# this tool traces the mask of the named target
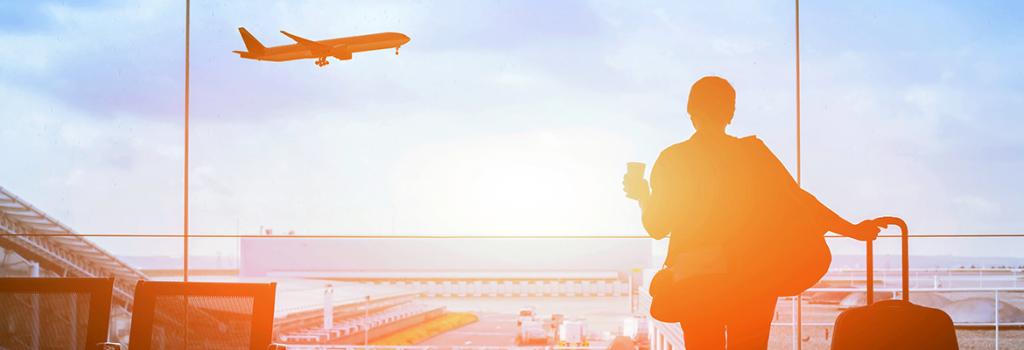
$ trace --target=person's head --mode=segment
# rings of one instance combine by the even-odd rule
[[[691,118],[694,128],[701,131],[723,132],[726,126],[730,124],[735,110],[735,91],[728,81],[720,77],[714,76],[705,76],[693,84],[688,98],[687,111]]]

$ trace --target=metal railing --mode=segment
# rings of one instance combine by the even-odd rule
[[[955,322],[954,326],[959,329],[980,328],[986,329],[993,328],[993,345],[996,350],[1000,350],[1000,328],[1012,327],[1018,329],[1024,328],[1024,322],[1004,322],[1000,321],[1001,294],[1012,293],[1024,293],[1024,288],[1013,287],[997,288],[911,288],[910,292],[949,293],[993,293],[993,322]],[[652,320],[650,335],[651,350],[677,350],[684,349],[683,333],[678,323],[668,323]],[[802,339],[796,338],[796,330],[806,326],[823,327],[832,327],[835,323],[827,322],[803,322],[801,317],[795,313],[789,322],[771,322],[772,327],[781,326],[794,327],[792,349],[801,349]],[[827,292],[864,292],[863,288],[810,288],[804,293]],[[877,288],[875,293],[893,293],[894,299],[901,289],[897,288]],[[779,300],[789,300],[792,306],[797,297],[784,297]],[[648,296],[641,294],[646,304],[650,302]],[[804,303],[805,299],[801,298],[800,302]],[[793,310],[802,310],[800,307]]]
[[[411,345],[401,346],[379,345],[297,345],[281,344],[289,350],[513,350],[606,350],[607,347],[590,346],[584,347],[556,346],[423,346]]]
[[[361,238],[386,239],[408,239],[417,238],[444,239],[463,238],[484,239],[512,239],[516,238],[541,239],[649,239],[649,236],[637,235],[449,235],[372,235],[368,234],[324,235],[250,235],[228,234],[194,234],[189,237],[193,239],[212,238],[236,238],[284,239],[299,238],[338,239]],[[959,292],[992,293],[994,302],[995,317],[993,323],[962,323],[957,326],[970,327],[991,327],[994,331],[994,342],[997,349],[1000,345],[1000,331],[1007,327],[1024,327],[1024,322],[1002,322],[998,316],[1002,299],[1006,293],[1017,293],[1024,292],[1024,288],[1008,287],[994,287],[992,288],[912,288],[912,291],[961,293]],[[649,334],[652,350],[675,350],[683,348],[683,336],[678,324],[666,324],[654,321]],[[15,238],[5,236],[32,237],[61,237],[66,236],[116,238],[182,238],[181,234],[127,234],[107,233],[61,234],[31,232],[17,233],[0,233],[0,238]],[[1024,233],[988,233],[986,234],[919,234],[909,235],[913,239],[947,238],[1024,238]],[[814,322],[802,322],[801,317],[794,317],[791,322],[772,322],[773,326],[784,326],[793,327],[794,335],[805,326],[820,327],[831,327],[832,323]],[[353,349],[358,347],[337,345],[296,345],[288,348],[305,349]],[[369,350],[375,349],[420,350],[439,348],[428,346],[372,346],[363,348]],[[862,288],[812,288],[806,292],[863,292]],[[504,349],[505,347],[446,347],[446,349]],[[800,349],[800,339],[794,337],[793,349]],[[881,292],[896,292],[896,289],[882,288],[875,290]],[[571,349],[558,347],[536,347],[536,349]],[[900,235],[879,235],[880,238],[896,238]],[[1019,274],[1014,274],[1011,279],[1016,284]],[[842,238],[841,236],[827,235],[827,239]],[[794,316],[802,315],[801,310],[797,309]],[[849,273],[854,271],[835,270],[839,272]],[[639,295],[646,296],[646,292]]]

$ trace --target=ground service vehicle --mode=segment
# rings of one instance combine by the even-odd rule
[[[522,325],[523,321],[535,319],[535,310],[531,307],[524,307],[519,310],[517,317],[517,327]]]
[[[586,334],[586,323],[582,320],[568,320],[563,322],[559,329],[558,333],[559,337],[558,342],[558,346],[569,347],[584,347],[589,346]]]
[[[548,340],[548,333],[544,323],[544,322],[535,319],[531,320],[523,320],[519,322],[519,326],[517,328],[517,334],[515,340],[516,345],[537,344],[547,344]]]

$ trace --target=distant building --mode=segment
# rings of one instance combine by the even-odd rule
[[[318,238],[300,238],[278,239],[248,238],[241,241],[241,275],[249,277],[280,277],[325,279],[366,283],[403,285],[420,290],[429,295],[480,296],[575,295],[626,295],[639,279],[639,270],[652,266],[651,240],[639,239],[499,238],[404,238],[400,239],[378,238],[344,239]]]

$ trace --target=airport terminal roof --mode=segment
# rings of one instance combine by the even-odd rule
[[[484,278],[502,273],[508,277],[528,275],[532,278],[551,279],[594,278],[590,277],[574,277],[596,273],[624,273],[652,266],[652,239],[586,239],[562,237],[507,237],[482,239],[467,236],[440,239],[427,237],[404,237],[400,239],[374,238],[365,237],[338,239],[310,238],[271,239],[255,237],[241,239],[240,246],[241,257],[240,276],[283,276],[321,278],[365,277],[369,279],[407,276],[413,273],[422,278]]]
[[[147,278],[142,272],[132,267],[84,237],[78,236],[74,230],[0,186],[0,244],[30,260],[36,261],[45,268],[68,277],[113,277],[118,281],[115,285],[115,297],[130,304],[133,284],[138,280]]]
[[[288,314],[311,310],[322,310],[324,303],[324,292],[327,285],[332,285],[334,305],[339,306],[363,303],[368,295],[373,300],[389,298],[399,296],[414,296],[420,293],[396,286],[378,285],[371,285],[325,280],[294,278],[261,277],[217,276],[192,276],[189,281],[198,282],[229,282],[262,283],[276,282],[275,314],[278,318],[287,316]]]

